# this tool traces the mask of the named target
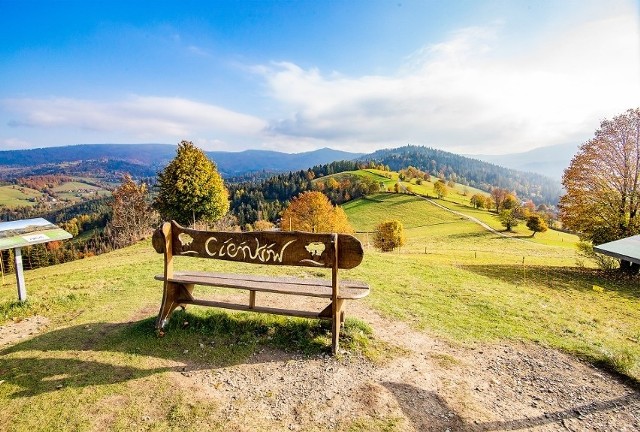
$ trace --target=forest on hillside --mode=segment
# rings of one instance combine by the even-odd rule
[[[531,200],[537,204],[556,205],[562,192],[560,183],[542,175],[534,173],[527,173],[499,166],[471,158],[440,150],[425,147],[409,145],[395,149],[379,150],[359,160],[364,161],[370,161],[387,166],[395,172],[410,166],[414,166],[435,176],[458,183],[471,186],[488,192],[495,187],[513,191],[519,198]]]

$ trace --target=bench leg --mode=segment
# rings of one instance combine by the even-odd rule
[[[249,308],[252,309],[255,307],[256,291],[251,290],[250,292],[249,301]]]
[[[341,326],[344,316],[343,309],[344,299],[338,299],[335,303],[332,308],[332,353],[334,355],[338,352],[339,344],[339,338]]]
[[[161,335],[163,335],[163,331],[170,315],[178,306],[185,307],[185,302],[187,303],[194,298],[191,294],[193,290],[193,285],[186,285],[170,282],[165,282],[162,302],[156,322],[156,331]]]

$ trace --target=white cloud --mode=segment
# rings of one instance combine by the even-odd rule
[[[337,73],[323,74],[317,69],[303,69],[292,63],[282,62],[254,69],[265,77],[271,96],[281,104],[286,115],[271,121],[270,132],[275,136],[323,140],[335,147],[363,150],[410,143],[427,145],[468,153],[496,152],[505,153],[524,151],[532,148],[583,140],[591,136],[601,119],[618,114],[640,103],[640,27],[637,13],[617,10],[615,15],[587,20],[539,39],[532,49],[505,57],[499,47],[509,44],[501,24],[463,29],[453,33],[448,40],[426,46],[411,56],[395,76],[374,76],[346,77]]]
[[[21,139],[15,138],[7,138],[0,141],[1,145],[0,150],[15,150],[33,147],[32,143]]]
[[[599,122],[640,104],[640,22],[637,4],[622,2],[611,8],[605,1],[590,4],[589,13],[578,11],[559,26],[532,24],[536,32],[545,27],[545,33],[527,33],[526,48],[517,49],[521,35],[508,34],[509,22],[503,21],[456,30],[442,40],[429,44],[409,55],[393,75],[348,76],[339,72],[300,67],[293,62],[278,62],[236,69],[264,79],[267,98],[259,98],[255,105],[268,119],[227,109],[215,103],[204,103],[184,98],[134,95],[120,100],[102,101],[68,98],[13,98],[0,101],[1,114],[13,128],[0,125],[0,143],[5,148],[14,148],[51,139],[46,145],[86,142],[174,142],[189,138],[206,149],[233,150],[264,148],[296,152],[327,146],[346,150],[367,152],[384,147],[394,147],[408,143],[431,146],[463,153],[512,153],[549,145],[582,142],[591,137]],[[193,55],[209,55],[198,44],[182,46]],[[252,95],[237,94],[239,100]]]
[[[258,136],[266,125],[264,121],[252,116],[231,111],[221,107],[180,98],[141,96],[132,96],[126,99],[114,102],[104,102],[65,98],[39,99],[7,99],[2,102],[5,109],[15,114],[15,119],[9,122],[9,126],[35,128],[57,128],[81,130],[97,133],[102,136],[106,133],[115,133],[141,140],[161,142],[174,142],[196,136],[207,136],[211,142],[223,143],[228,139],[244,139]]]

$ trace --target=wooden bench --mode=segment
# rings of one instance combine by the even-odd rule
[[[327,319],[332,321],[332,353],[337,353],[341,325],[344,321],[344,301],[362,298],[369,294],[369,286],[363,282],[339,280],[338,270],[354,268],[362,262],[363,250],[359,241],[352,236],[343,234],[321,234],[301,232],[262,231],[254,232],[224,232],[204,231],[185,228],[173,221],[166,222],[154,232],[152,241],[155,251],[164,254],[164,274],[154,277],[164,282],[163,298],[155,327],[160,335],[164,334],[164,327],[172,312],[179,306],[184,307],[189,304],[308,318]],[[298,266],[333,269],[331,279],[319,279],[186,271],[174,271],[174,256],[216,259],[256,264]],[[323,310],[315,311],[275,308],[267,305],[258,305],[256,296],[258,292],[315,297],[328,299],[329,303]],[[194,297],[194,285],[222,287],[246,290],[249,294],[247,304],[240,304],[199,299]]]

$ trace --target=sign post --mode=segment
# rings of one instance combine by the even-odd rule
[[[22,302],[26,301],[26,288],[24,280],[23,268],[22,259],[21,248],[17,247],[14,251],[15,264],[16,280],[17,280],[18,296],[19,301]]]
[[[71,234],[42,218],[31,219],[0,223],[0,250],[14,249],[16,279],[18,291],[18,298],[20,302],[26,301],[27,297],[23,268],[22,257],[22,247],[27,246],[72,238]]]

